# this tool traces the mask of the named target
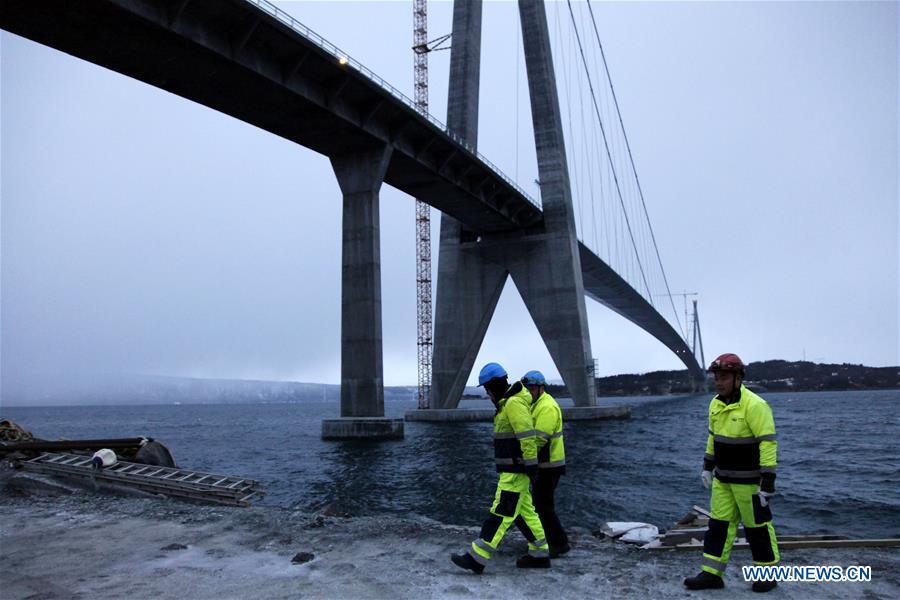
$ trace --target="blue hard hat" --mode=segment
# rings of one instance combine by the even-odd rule
[[[479,374],[479,388],[492,379],[501,377],[505,377],[508,375],[505,369],[499,363],[487,363],[481,370]]]
[[[522,382],[526,385],[546,385],[546,381],[541,371],[533,370],[526,373],[522,378]]]

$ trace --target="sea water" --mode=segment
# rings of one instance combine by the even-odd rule
[[[471,525],[480,523],[491,502],[497,477],[493,464],[490,423],[405,423],[405,439],[391,442],[327,442],[320,440],[321,419],[339,417],[339,403],[319,401],[289,404],[195,404],[136,406],[2,407],[0,417],[14,420],[38,437],[48,440],[150,436],[167,444],[181,467],[257,479],[269,490],[263,504],[314,510],[326,505],[351,515],[416,514],[447,524]],[[835,533],[861,537],[900,537],[900,391],[869,391],[761,394],[773,408],[778,436],[777,496],[773,502],[777,530],[784,533]],[[557,489],[557,508],[564,525],[596,530],[606,521],[644,521],[666,528],[696,505],[708,507],[709,499],[699,480],[707,434],[708,396],[604,399],[602,404],[625,403],[633,406],[630,420],[565,423],[567,473]],[[413,400],[386,402],[386,417],[399,417],[416,406]],[[463,409],[489,404],[464,402]]]

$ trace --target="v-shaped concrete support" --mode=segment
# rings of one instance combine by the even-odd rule
[[[465,231],[459,222],[442,213],[435,309],[434,353],[432,363],[431,408],[455,408],[461,396],[508,275],[506,269],[487,260],[480,246],[474,243],[475,236]],[[450,81],[448,104],[448,128],[474,146],[477,142],[482,0],[455,0],[453,16],[453,44],[451,52]],[[464,238],[471,238],[473,243],[463,245]]]
[[[561,124],[544,5],[542,0],[521,0],[520,7],[544,213],[544,228],[538,231],[481,237],[466,231],[452,218],[442,215],[436,309],[431,408],[456,408],[509,273],[512,277],[577,406],[594,406],[596,399],[581,270]],[[471,143],[477,140],[477,126],[481,20],[481,0],[456,0],[454,4],[453,44],[448,109],[448,127]]]
[[[595,385],[582,278],[578,251],[567,236],[548,234],[516,244],[516,256],[509,265],[513,280],[556,366],[577,406],[591,406],[596,404]]]
[[[463,244],[461,240],[464,233],[459,223],[446,215],[442,215],[441,228],[434,337],[435,341],[432,367],[431,408],[455,408],[462,394],[509,273],[503,266],[489,262],[487,255],[477,243]]]

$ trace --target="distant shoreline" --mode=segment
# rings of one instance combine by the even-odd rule
[[[226,402],[214,401],[182,401],[130,402],[76,403],[72,402],[51,404],[0,403],[0,416],[6,416],[1,413],[7,409],[43,409],[133,407],[216,406],[263,405],[300,405],[317,400],[249,400],[234,400]],[[706,397],[715,393],[711,391],[677,392],[665,394],[627,394],[598,396],[599,402],[625,400],[631,398],[653,398],[660,402],[669,400],[699,396]],[[845,391],[858,391],[885,392],[898,391],[898,388],[867,388],[861,390],[857,389],[845,390],[763,390],[758,392],[763,394],[816,393],[829,393]],[[407,397],[386,398],[384,403],[389,404],[415,401],[414,394]],[[487,397],[470,397],[461,399],[460,408],[473,408],[464,404],[478,401],[487,402]],[[571,398],[566,394],[555,396],[565,406],[572,405]],[[328,398],[327,403],[336,406],[340,405],[340,398]]]
[[[54,378],[48,378],[52,385],[27,387],[4,384],[0,398],[0,407],[210,404],[285,404],[315,401],[340,402],[340,384],[250,380],[204,379],[159,376],[125,375],[71,383]],[[748,364],[746,385],[763,393],[790,392],[889,390],[900,389],[900,367],[871,367],[849,364],[821,364],[803,361],[770,360]],[[597,396],[601,398],[616,398],[630,396],[674,396],[707,393],[695,390],[686,370],[607,376],[596,379]],[[384,402],[406,401],[415,398],[417,386],[384,386]],[[481,388],[465,387],[461,401],[486,399]],[[565,386],[550,384],[547,391],[557,397],[569,397]]]
[[[900,389],[900,366],[872,367],[847,363],[839,364],[816,363],[804,361],[769,360],[749,363],[746,369],[745,384],[751,389],[763,392],[802,392],[835,391],[888,390]],[[628,374],[597,378],[597,395],[603,397],[679,394],[693,393],[694,385],[689,379],[688,370],[658,371],[642,374]],[[552,395],[555,389],[561,396],[566,394],[564,386],[550,386]]]

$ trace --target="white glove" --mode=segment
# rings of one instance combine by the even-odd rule
[[[710,489],[712,482],[713,472],[708,470],[703,470],[701,474],[701,478],[703,485],[705,489]]]
[[[760,506],[765,507],[769,504],[769,499],[776,494],[773,492],[766,492],[759,489],[758,494],[760,501]]]

